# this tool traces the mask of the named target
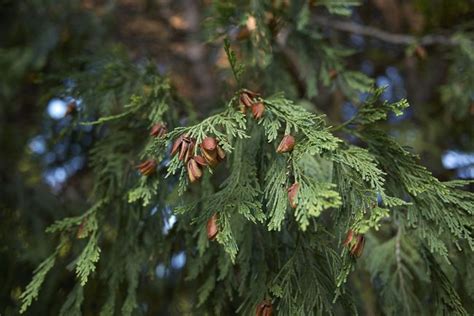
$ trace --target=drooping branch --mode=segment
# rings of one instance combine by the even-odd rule
[[[361,35],[378,39],[382,41],[399,45],[411,45],[416,44],[424,46],[435,45],[437,44],[451,46],[459,44],[455,40],[448,36],[437,34],[430,34],[420,37],[405,34],[391,33],[374,27],[362,25],[354,22],[343,20],[330,18],[318,15],[313,17],[313,20],[316,24],[340,31]]]

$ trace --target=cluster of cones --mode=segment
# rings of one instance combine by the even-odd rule
[[[215,167],[220,162],[225,159],[226,155],[224,151],[218,144],[217,140],[212,137],[205,137],[200,145],[200,155],[195,155],[196,140],[186,135],[181,135],[174,141],[171,151],[171,156],[178,155],[178,159],[186,164],[189,179],[191,183],[195,182],[201,178],[203,174],[203,167],[208,166]],[[148,159],[137,166],[137,168],[142,175],[147,176],[153,174],[156,170],[157,164],[154,159]],[[164,123],[158,123],[153,125],[150,132],[150,137],[155,137],[164,138],[168,130]]]
[[[191,138],[186,135],[182,135],[176,139],[172,147],[171,152],[172,157],[178,153],[178,159],[186,164],[189,179],[191,183],[200,179],[203,173],[202,168],[206,166],[214,167],[220,162],[225,159],[225,152],[218,144],[217,140],[212,137],[208,137],[204,138],[200,145],[200,151],[201,155],[194,155],[196,143],[195,139]],[[137,166],[137,168],[142,175],[148,176],[156,172],[157,162],[153,159],[148,159]],[[215,240],[218,233],[217,214],[212,215],[207,222],[207,236],[209,240]],[[168,130],[164,123],[158,123],[153,125],[150,131],[150,136],[155,137],[164,138]]]
[[[247,109],[251,109],[252,114],[254,118],[258,120],[259,119],[263,116],[265,110],[265,106],[263,102],[257,98],[261,95],[257,93],[246,89],[243,89],[240,94],[239,98],[240,104],[240,108],[241,112],[245,115],[247,111]]]
[[[240,109],[243,114],[246,114],[247,109],[251,109],[253,117],[258,120],[262,117],[265,111],[265,106],[263,102],[260,97],[260,94],[247,89],[243,89],[240,93],[239,99]],[[282,153],[291,152],[295,145],[295,137],[289,134],[285,135],[277,148],[277,153]]]
[[[172,156],[178,155],[178,159],[186,164],[189,181],[193,183],[199,180],[203,174],[203,168],[207,166],[214,167],[220,162],[225,159],[226,154],[222,148],[218,145],[218,141],[212,137],[205,137],[199,145],[200,155],[195,155],[196,140],[188,135],[181,135],[174,141],[171,151]],[[265,111],[265,107],[262,101],[258,100],[259,94],[248,90],[243,90],[240,95],[240,100],[241,108],[243,112],[250,108],[255,119],[260,119]],[[294,136],[288,134],[283,137],[277,148],[277,153],[284,153],[291,152],[295,145],[295,140]],[[153,159],[148,159],[137,166],[137,168],[142,175],[148,176],[156,172],[157,162]],[[218,235],[217,214],[215,214],[209,218],[207,225],[207,235],[209,240],[214,240]],[[163,138],[168,131],[165,123],[158,123],[152,126],[150,133],[150,137],[156,137]],[[292,208],[296,208],[297,204],[296,198],[299,188],[299,184],[295,183],[288,188],[288,199]],[[260,315],[271,315],[271,306],[264,302],[259,305]]]
[[[156,172],[157,162],[153,159],[148,159],[140,164],[136,167],[141,174],[145,176],[148,176]],[[150,136],[153,137],[164,138],[168,130],[167,129],[166,124],[161,122],[153,125],[150,131]]]
[[[178,159],[186,164],[189,179],[192,184],[201,178],[203,174],[203,167],[208,166],[215,167],[220,162],[225,159],[225,153],[218,143],[216,139],[212,137],[208,137],[204,138],[200,145],[200,155],[195,155],[196,140],[186,135],[181,135],[174,143],[172,147],[171,154],[173,156],[178,154]]]

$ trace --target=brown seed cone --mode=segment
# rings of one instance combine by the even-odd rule
[[[295,138],[291,135],[287,134],[289,135],[285,135],[277,148],[277,153],[284,153],[292,151],[295,145]]]
[[[294,210],[297,206],[297,200],[296,198],[298,193],[299,187],[299,183],[296,183],[295,181],[295,183],[291,185],[288,189],[288,197],[290,204],[290,205]]]
[[[240,103],[246,107],[251,107],[253,103],[252,100],[248,94],[244,93],[243,92],[240,96],[239,101],[240,99]]]
[[[259,119],[262,117],[265,110],[265,106],[264,105],[262,102],[257,102],[252,105],[252,113],[255,119]]]
[[[205,137],[202,142],[201,144],[201,148],[204,150],[209,151],[213,151],[215,150],[217,146],[217,142],[215,138],[211,137]]]
[[[184,136],[182,135],[178,137],[173,144],[171,152],[171,156],[173,156],[177,153],[180,148],[183,141]]]
[[[137,168],[142,175],[148,176],[155,172],[156,170],[157,164],[155,160],[151,159],[149,159],[137,166]]]
[[[350,248],[350,252],[353,257],[358,258],[361,256],[364,248],[365,243],[365,239],[364,235],[361,234],[356,237],[356,241],[352,247]]]
[[[212,241],[213,240],[217,237],[218,231],[217,219],[217,215],[215,212],[209,219],[207,223],[207,235],[208,239]]]
[[[144,175],[148,176],[152,174],[156,171],[156,164],[154,160],[147,168],[143,173]]]
[[[183,140],[180,146],[178,158],[178,160],[184,160],[188,152],[189,142]]]
[[[256,311],[256,316],[271,316],[273,311],[273,309],[271,301],[267,300],[264,300],[257,306]]]
[[[193,156],[194,158],[194,151],[195,145],[194,141],[191,141],[187,147],[186,153],[184,159],[185,162],[189,161]]]
[[[363,234],[360,234],[356,233],[351,229],[350,228],[343,243],[344,246],[348,248],[350,255],[354,257],[355,258],[359,258],[362,254],[365,243],[365,238]]]
[[[157,123],[153,125],[150,132],[150,136],[154,137],[158,137],[162,138],[167,132],[167,129],[165,124],[163,123]]]
[[[186,135],[182,135],[177,138],[173,144],[171,152],[172,157],[173,156],[177,153],[179,153],[178,158],[179,160],[183,160],[186,162],[191,158],[195,155],[194,154],[195,140],[191,138]]]
[[[206,166],[207,164],[205,160],[202,156],[195,156],[193,157],[195,161],[196,161],[198,165],[202,166]]]
[[[187,170],[189,179],[192,184],[201,178],[203,174],[201,168],[194,158],[191,158],[187,163]]]
[[[201,152],[203,157],[206,161],[209,166],[213,167],[217,165],[218,163],[217,155],[217,151],[213,151],[209,152],[205,150],[201,150]]]
[[[349,229],[346,235],[346,237],[343,243],[344,246],[348,246],[352,241],[354,236],[354,231],[351,229]]]
[[[216,166],[217,164],[225,158],[225,153],[219,145],[216,139],[212,137],[205,137],[200,145],[201,149],[201,153],[207,164],[212,167]]]

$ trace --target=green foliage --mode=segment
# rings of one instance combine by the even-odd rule
[[[20,309],[20,313],[24,313],[33,301],[37,299],[41,288],[49,271],[54,267],[56,260],[57,255],[66,242],[63,238],[60,243],[56,248],[55,252],[47,258],[35,269],[33,277],[31,281],[26,287],[25,291],[21,295],[22,304]]]
[[[76,274],[80,280],[80,283],[83,287],[87,282],[88,278],[91,273],[95,271],[95,263],[97,263],[99,259],[100,253],[100,249],[98,246],[98,237],[96,233],[93,233],[90,238],[86,246],[81,254],[74,263],[75,263],[76,267]]]
[[[453,37],[453,40],[457,41],[459,45],[451,56],[453,63],[450,67],[449,72],[449,76],[446,84],[440,87],[441,96],[443,101],[447,106],[449,113],[458,119],[466,119],[471,108],[472,102],[473,87],[471,83],[473,79],[473,71],[474,53],[474,42],[470,36],[460,33]]]
[[[285,217],[286,210],[288,205],[287,194],[287,172],[284,164],[284,160],[280,159],[275,159],[273,163],[268,170],[266,178],[265,198],[267,199],[267,207],[270,211],[270,219],[267,227],[271,230],[279,230]]]
[[[360,5],[360,1],[356,0],[324,0],[322,1],[318,1],[317,3],[318,5],[322,5],[326,7],[330,13],[342,15],[350,15],[352,12],[352,8],[355,6]]]
[[[446,257],[448,251],[445,243],[441,238],[443,232],[448,231],[454,239],[453,242],[457,243],[462,240],[466,240],[470,248],[473,249],[472,229],[474,222],[472,218],[473,202],[472,193],[457,189],[457,183],[442,183],[431,175],[426,169],[418,164],[415,156],[398,145],[393,140],[383,133],[375,131],[366,131],[364,137],[368,142],[370,147],[386,170],[392,190],[405,197],[409,194],[410,204],[406,209],[407,225],[415,229],[416,234],[427,242],[430,251],[436,252]],[[445,215],[446,210],[449,210],[449,216]]]
[[[240,64],[238,61],[235,53],[231,48],[229,39],[226,38],[224,41],[224,49],[227,55],[228,60],[230,64],[234,77],[237,82],[241,82],[240,81],[241,76],[245,69],[244,70],[244,65]]]
[[[189,127],[177,127],[167,135],[166,140],[151,141],[143,145],[141,157],[152,155],[159,160],[165,159],[165,143],[183,134],[195,138],[198,144],[207,136],[214,135],[231,159],[227,165],[229,174],[216,191],[208,191],[203,183],[202,195],[196,199],[189,194],[177,209],[181,217],[193,219],[193,236],[199,236],[197,243],[201,259],[213,248],[203,239],[206,219],[215,213],[218,217],[218,231],[217,240],[231,260],[220,259],[219,276],[207,273],[203,266],[191,273],[194,277],[203,274],[205,280],[198,291],[198,305],[204,307],[219,290],[218,281],[230,278],[232,274],[232,264],[244,264],[248,260],[252,247],[239,248],[249,231],[245,226],[266,224],[267,230],[287,231],[291,222],[287,215],[289,206],[287,189],[293,181],[299,184],[294,215],[300,231],[308,233],[322,229],[321,217],[324,210],[332,210],[333,216],[338,222],[325,227],[324,231],[333,227],[350,225],[356,232],[365,233],[372,229],[379,230],[384,220],[391,221],[392,211],[401,216],[400,209],[407,208],[406,231],[432,251],[447,256],[447,248],[436,233],[447,229],[454,238],[466,240],[472,246],[470,231],[466,224],[472,211],[472,194],[456,189],[460,182],[442,184],[416,163],[414,157],[384,135],[369,127],[387,116],[385,112],[405,107],[406,102],[377,106],[377,97],[370,97],[355,118],[344,129],[359,136],[369,144],[368,149],[347,145],[330,133],[321,116],[314,115],[280,95],[262,99],[265,105],[265,117],[256,123],[237,110],[235,97],[230,100],[225,110]],[[332,312],[333,297],[341,297],[345,305],[347,298],[343,287],[354,264],[345,251],[341,262],[332,246],[321,247],[314,238],[308,240],[304,246],[296,244],[294,254],[278,263],[278,273],[273,276],[269,289],[279,300],[279,308],[284,313],[309,313],[313,310]],[[426,273],[416,272],[416,264],[412,261],[418,255],[408,242],[402,247],[400,233],[395,238],[385,242],[373,250],[381,260],[367,263],[373,277],[380,277],[391,287],[381,294],[389,307],[404,302],[409,310],[418,308],[420,300],[406,279],[426,280]],[[73,262],[82,287],[96,269],[100,252],[99,243],[98,212],[114,203],[103,190],[104,196],[88,211],[80,216],[59,221],[49,228],[49,232],[68,231],[81,224],[89,239],[78,258]],[[144,201],[137,206],[144,207],[154,201],[161,183],[157,177],[138,177],[126,200],[118,199],[120,205],[133,204],[139,199]],[[136,305],[137,280],[139,273],[138,262],[127,260],[121,268],[126,273],[129,292],[122,308],[124,314],[131,314]],[[53,256],[39,271],[24,297],[25,307],[31,303],[45,274],[54,264]],[[116,176],[114,167],[105,169],[112,161],[99,161],[101,150],[110,148],[110,143],[101,141],[93,151],[93,166],[101,166],[100,175]],[[275,152],[276,142],[282,133],[295,135],[297,144],[293,152],[281,155]],[[187,184],[182,175],[186,172],[175,156],[168,164],[168,178],[181,169],[180,184],[186,188]],[[400,182],[411,197],[409,203],[402,200],[403,192],[392,188],[392,181]],[[439,227],[441,208],[457,209],[456,215],[443,218],[444,226]],[[317,173],[328,164],[335,166],[335,175]],[[120,187],[119,181],[101,181],[99,186],[117,190],[110,183]],[[443,304],[457,304],[453,293],[442,297]],[[440,209],[438,215],[428,212],[427,204]],[[111,276],[111,288],[116,288],[120,281]],[[110,301],[103,307],[111,312],[114,301]],[[307,251],[313,253],[310,259],[302,259]],[[393,261],[395,268],[381,265]],[[362,133],[353,127],[366,126]],[[128,119],[117,118],[117,124]],[[382,91],[376,90],[374,95],[378,97]],[[383,204],[377,207],[379,196]],[[387,309],[387,314],[399,311]],[[81,301],[78,291],[75,300]],[[247,275],[254,272],[249,268]],[[263,284],[257,288],[266,289]],[[402,291],[402,296],[394,295]],[[389,250],[394,248],[395,255]]]
[[[59,315],[61,316],[65,315],[80,316],[82,315],[81,308],[84,298],[84,293],[83,286],[78,283],[70,293],[67,298],[60,310]]]
[[[333,315],[335,306],[333,299],[335,289],[333,272],[330,267],[337,267],[339,264],[339,258],[328,246],[323,243],[317,244],[311,241],[304,241],[302,239],[293,254],[286,262],[272,281],[274,285],[272,289],[273,294],[281,299],[278,312],[287,315]],[[345,296],[343,305],[348,312],[353,312],[350,302],[345,301]]]
[[[319,217],[323,210],[340,207],[341,203],[341,200],[338,192],[334,191],[335,185],[331,183],[313,183],[308,179],[303,179],[297,182],[301,184],[298,193],[298,202],[295,214],[296,219],[299,223],[302,230],[306,230],[309,224],[309,217]]]
[[[365,287],[373,289],[378,308],[386,315],[423,314],[426,301],[434,302],[434,307],[425,311],[443,314],[467,314],[462,297],[448,275],[453,249],[460,249],[459,257],[473,257],[474,195],[462,189],[466,181],[441,182],[418,162],[418,158],[388,135],[382,126],[389,115],[401,115],[408,104],[405,99],[395,102],[383,100],[383,88],[374,88],[372,79],[359,72],[347,69],[344,60],[354,51],[326,42],[320,30],[311,26],[311,3],[307,1],[273,4],[268,1],[250,1],[239,5],[225,1],[213,4],[208,10],[217,14],[207,23],[216,27],[211,39],[225,34],[224,48],[238,86],[219,111],[198,121],[167,79],[158,74],[153,62],[135,65],[118,49],[77,62],[80,66],[70,77],[75,83],[73,87],[61,90],[60,94],[81,100],[81,106],[65,130],[86,126],[98,134],[89,155],[91,190],[86,211],[79,215],[58,220],[46,230],[51,233],[61,233],[61,240],[55,252],[39,265],[21,297],[21,312],[25,312],[37,297],[47,274],[53,267],[67,240],[71,242],[74,259],[70,265],[78,279],[59,313],[79,315],[87,294],[86,287],[91,282],[101,290],[96,303],[102,315],[146,313],[140,305],[148,293],[140,293],[144,278],[168,292],[157,272],[159,268],[181,281],[178,269],[173,270],[173,255],[186,254],[185,276],[195,289],[188,299],[195,314],[251,314],[263,299],[271,300],[276,313],[286,315],[356,314],[356,278],[366,277]],[[252,101],[264,104],[263,117],[256,119],[250,111],[242,113],[239,99],[245,82],[248,89],[263,69],[283,73],[280,62],[286,47],[296,50],[298,70],[304,91],[298,97],[313,101],[321,88],[338,89],[343,97],[353,101],[361,98],[360,92],[366,93],[352,118],[332,129],[327,117],[305,107],[305,103],[278,91],[266,81],[256,87],[266,91]],[[226,160],[215,167],[204,166],[200,183],[189,183],[185,162],[170,156],[169,150],[175,140],[184,135],[196,140],[195,155],[205,137],[215,137],[226,155]],[[366,245],[361,259],[343,241],[348,231],[365,236]],[[336,14],[349,15],[357,0],[316,2]],[[243,30],[249,21],[256,22],[244,43],[234,45],[227,33],[230,26]],[[157,167],[151,175],[140,175],[135,167],[145,159],[155,159]],[[281,154],[275,150],[285,135],[293,135],[297,143],[292,150]],[[217,218],[217,241],[207,240],[206,223],[214,214]],[[169,130],[162,138],[149,136],[149,128],[157,123],[165,123]],[[290,24],[285,44],[273,38],[278,28]],[[471,60],[470,40],[459,38],[465,59]],[[292,206],[287,188],[296,182],[299,186]],[[446,89],[443,94],[447,101],[458,97]],[[171,229],[165,225],[172,214],[177,222]]]

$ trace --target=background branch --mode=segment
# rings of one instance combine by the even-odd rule
[[[353,22],[329,18],[324,16],[314,16],[313,20],[316,24],[334,29],[340,31],[366,36],[378,39],[387,42],[400,45],[407,45],[418,44],[424,46],[434,45],[436,44],[452,46],[459,44],[450,37],[437,34],[431,34],[420,37],[404,34],[400,34],[387,32],[374,27],[361,25]]]

